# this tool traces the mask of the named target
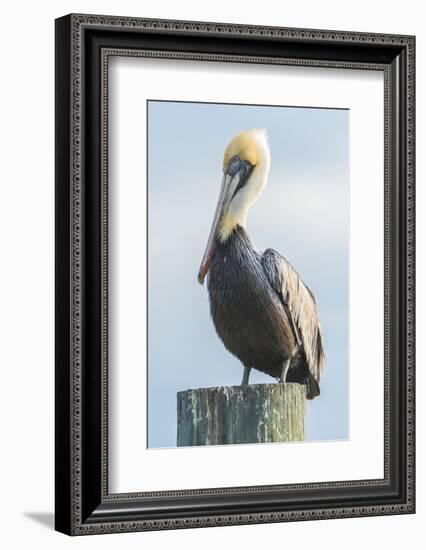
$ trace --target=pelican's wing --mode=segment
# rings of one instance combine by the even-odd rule
[[[303,345],[310,373],[318,381],[325,368],[325,359],[322,330],[320,322],[318,309],[313,295],[309,289],[304,283],[297,272],[286,259],[273,249],[266,249],[261,258],[261,265],[271,285],[279,295],[291,322],[298,342]]]

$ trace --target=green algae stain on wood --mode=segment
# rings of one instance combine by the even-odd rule
[[[296,442],[305,440],[306,392],[305,385],[291,383],[257,384],[242,386],[229,386],[194,389],[178,392],[177,397],[177,446],[220,445],[246,443]]]

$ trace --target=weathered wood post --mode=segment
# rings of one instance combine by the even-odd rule
[[[178,392],[177,397],[177,446],[214,445],[250,443],[305,441],[306,386],[294,383],[257,384],[194,389]]]

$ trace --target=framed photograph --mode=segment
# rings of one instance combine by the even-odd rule
[[[415,37],[406,36],[71,14],[56,22],[56,530],[73,535],[415,513],[414,387],[414,355]]]

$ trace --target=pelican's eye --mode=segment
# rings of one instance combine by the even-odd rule
[[[239,156],[235,154],[231,159],[228,164],[226,171],[226,173],[232,177],[233,177],[239,172],[242,162]]]
[[[245,160],[241,160],[239,156],[235,155],[230,161],[225,172],[233,178],[238,174],[239,178],[238,184],[233,194],[233,198],[240,189],[244,186],[248,179],[254,167],[251,163]]]

